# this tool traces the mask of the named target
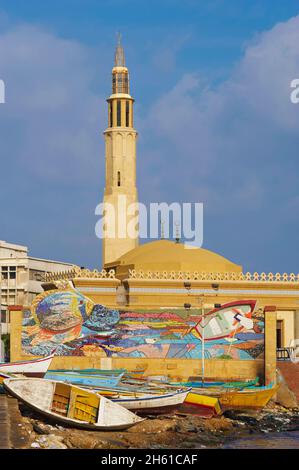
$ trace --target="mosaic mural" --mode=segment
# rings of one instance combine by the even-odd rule
[[[22,349],[25,354],[40,355],[48,355],[54,350],[57,355],[74,356],[118,357],[183,358],[201,359],[203,350],[202,343],[204,337],[204,356],[209,359],[215,358],[248,360],[263,357],[264,349],[264,319],[262,311],[255,311],[256,301],[240,301],[224,305],[220,308],[205,313],[203,318],[200,310],[171,309],[152,311],[126,311],[109,309],[101,305],[95,304],[75,289],[66,288],[47,291],[39,295],[35,300],[30,310],[23,312],[22,341]]]

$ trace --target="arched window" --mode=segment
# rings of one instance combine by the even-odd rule
[[[117,126],[121,126],[121,101],[119,100],[117,100]]]
[[[113,127],[113,110],[112,103],[110,100],[109,105],[109,127]]]
[[[130,125],[129,117],[130,115],[130,105],[129,101],[126,101],[126,127],[129,127]]]
[[[121,178],[120,171],[118,171],[117,174],[117,186],[120,187],[121,185]]]

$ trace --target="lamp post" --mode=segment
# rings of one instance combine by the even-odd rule
[[[202,347],[202,386],[204,386],[205,368],[205,355],[204,357],[205,349],[205,322],[203,305],[204,301],[203,297],[201,295],[201,302],[200,300],[201,306],[201,315],[202,333],[201,337]]]
[[[4,355],[4,350],[2,353],[2,343],[3,345],[2,340],[2,324],[0,320],[0,362],[2,362],[2,359]]]
[[[0,269],[0,362],[5,362],[5,351],[4,344],[2,340],[2,307],[5,307],[3,306],[2,305],[2,288],[1,283],[2,285],[2,281],[1,266]]]
[[[0,271],[0,362],[2,362],[2,358],[4,355],[4,350],[2,353],[2,345],[3,347],[2,338],[2,288],[1,286],[2,276]]]

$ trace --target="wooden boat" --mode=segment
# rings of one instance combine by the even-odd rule
[[[188,393],[186,398],[185,401],[186,404],[193,405],[205,408],[211,411],[212,415],[219,415],[223,412],[222,411],[218,398],[209,396],[207,395],[202,395],[192,390]]]
[[[95,369],[88,368],[90,369],[54,369],[48,370],[48,374],[55,373],[73,373],[86,375],[115,376],[123,373],[123,374],[127,372],[127,370],[125,369]]]
[[[200,339],[202,339],[203,331],[203,324],[204,326],[204,341],[211,341],[226,338],[230,338],[243,329],[249,330],[253,328],[252,314],[256,305],[256,300],[242,300],[228,303],[207,313],[194,327],[188,331]]]
[[[274,395],[278,389],[278,385],[269,384],[269,386],[259,387],[250,387],[240,390],[233,390],[220,388],[216,388],[209,387],[208,389],[204,388],[196,389],[192,389],[192,393],[198,393],[202,395],[208,395],[212,397],[218,398],[220,403],[221,407],[226,409],[233,408],[261,408],[265,407],[270,400]]]
[[[71,369],[67,370],[65,369],[61,369],[49,370],[48,373],[70,373],[68,372],[86,375],[114,376],[118,375],[123,374],[124,377],[132,378],[136,378],[140,377],[145,373],[146,367],[141,368],[137,368],[129,372],[127,369],[95,369],[97,368],[89,369],[91,368],[85,369]]]
[[[15,362],[5,363],[0,363],[0,372],[5,374],[10,373],[16,373],[25,375],[29,377],[43,377],[46,373],[49,367],[54,356],[54,354],[49,355],[49,356],[32,360],[26,361]]]
[[[42,379],[20,378],[4,379],[3,385],[6,391],[36,411],[49,418],[58,422],[75,427],[83,428],[100,431],[113,431],[126,429],[142,421],[142,419],[118,404],[112,402],[106,398],[95,393],[70,384]]]
[[[115,403],[117,403],[130,410],[134,410],[140,414],[154,414],[169,413],[173,411],[183,404],[190,390],[178,390],[162,394],[153,394],[133,392],[130,393],[118,392],[113,393],[102,390],[102,391],[96,390],[101,395],[107,396]]]
[[[222,393],[219,397],[219,402],[223,408],[261,408],[265,407],[277,391],[278,386],[272,386],[270,387],[259,387],[247,388],[242,390],[236,391],[227,391],[226,393]]]
[[[212,381],[198,382],[200,381],[188,382],[171,382],[170,381],[171,385],[178,386],[190,387],[195,389],[198,388],[207,387],[211,387],[215,388],[216,387],[236,389],[241,389],[251,387],[257,385],[259,381],[259,377],[255,377],[257,378],[251,380],[245,381],[220,382]]]
[[[45,374],[45,379],[63,382],[81,386],[87,385],[90,386],[110,386],[112,387],[117,385],[120,381],[124,373],[113,375],[107,375],[85,374],[72,371],[58,372],[50,371]]]
[[[11,376],[3,373],[0,373],[0,394],[4,393],[3,383],[5,379],[11,378]]]
[[[11,376],[7,374],[1,373],[0,371],[0,385],[2,384],[5,379],[11,378]]]

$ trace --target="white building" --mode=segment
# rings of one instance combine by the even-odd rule
[[[30,257],[28,254],[28,247],[9,243],[0,240],[0,291],[1,319],[0,332],[2,328],[2,334],[6,334],[10,332],[10,314],[8,310],[8,306],[13,305],[30,305],[35,296],[43,290],[41,286],[44,279],[45,274],[53,272],[62,271],[73,268],[74,264]]]

